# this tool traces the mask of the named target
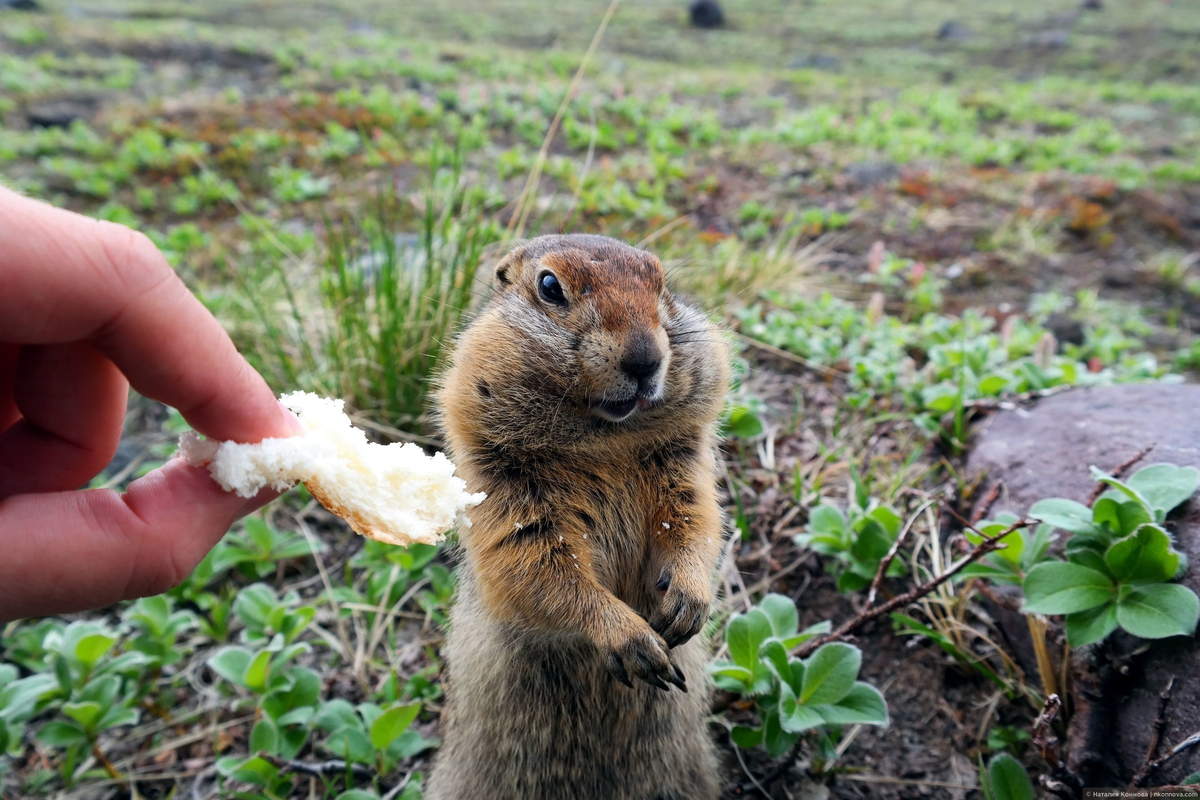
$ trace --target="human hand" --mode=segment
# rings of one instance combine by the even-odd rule
[[[130,383],[141,394],[177,408],[194,428],[212,438],[245,442],[293,435],[297,422],[280,406],[262,377],[244,360],[217,321],[189,291],[148,238],[123,226],[91,219],[26,198],[0,187],[0,621],[95,607],[164,591],[183,580],[236,519],[270,498],[261,496],[250,501],[224,491],[204,472],[176,459],[132,483],[123,495],[109,490],[75,491],[109,464],[120,439]]]

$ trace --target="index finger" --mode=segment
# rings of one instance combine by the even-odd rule
[[[45,344],[90,340],[117,365],[138,392],[178,409],[192,426],[209,437],[246,442],[292,435],[291,427],[267,383],[237,351],[224,329],[192,294],[147,237],[120,225],[94,220],[32,200],[0,187],[0,274],[5,289],[0,295],[0,343]]]

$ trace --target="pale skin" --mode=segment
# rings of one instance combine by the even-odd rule
[[[0,621],[80,610],[165,591],[182,580],[237,519],[271,498],[263,494],[249,501],[220,489],[205,472],[176,459],[132,483],[124,494],[108,490],[78,490],[110,462],[120,439],[129,388],[176,408],[193,427],[210,438],[247,442],[293,435],[297,421],[279,405],[263,378],[244,360],[217,321],[189,291],[148,238],[121,225],[97,221],[25,198],[0,186]]]

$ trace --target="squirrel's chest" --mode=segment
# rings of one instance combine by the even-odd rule
[[[583,479],[588,485],[580,492],[573,492],[575,501],[580,504],[581,517],[587,521],[586,545],[597,578],[602,585],[620,596],[640,585],[647,565],[650,541],[658,515],[654,502],[654,477],[637,470],[627,470],[624,475],[613,473],[607,476],[596,476],[595,481]]]

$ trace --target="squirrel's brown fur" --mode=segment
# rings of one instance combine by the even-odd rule
[[[715,427],[728,381],[728,357],[723,340],[701,313],[677,300],[666,287],[661,263],[652,255],[601,236],[542,236],[511,252],[496,268],[496,293],[458,343],[438,398],[449,449],[470,490],[488,493],[461,535],[463,562],[446,652],[448,683],[441,747],[429,783],[430,800],[712,800],[717,797],[716,759],[706,726],[709,698],[705,666],[710,650],[701,632],[711,603],[711,577],[721,549],[723,525],[715,488]],[[542,294],[549,273],[562,294]]]

